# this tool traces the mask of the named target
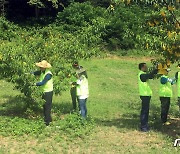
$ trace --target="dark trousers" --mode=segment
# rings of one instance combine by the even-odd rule
[[[146,128],[148,128],[148,123],[149,113],[149,109],[151,96],[140,96],[141,102],[142,100],[142,105],[140,117],[141,125],[141,129]]]
[[[76,110],[77,106],[77,100],[76,91],[76,87],[72,87],[70,91],[72,101],[73,109]]]
[[[170,106],[170,97],[160,97],[161,105],[161,119],[163,123],[167,122],[167,118]]]
[[[178,102],[179,110],[180,112],[180,97],[178,97]]]
[[[50,122],[52,122],[51,112],[52,104],[53,91],[49,92],[46,92],[44,93],[42,98],[45,100],[45,104],[43,105],[44,115],[44,120],[47,126],[48,125],[49,125]]]

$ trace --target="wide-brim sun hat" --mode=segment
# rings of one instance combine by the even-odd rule
[[[51,68],[52,67],[51,64],[46,61],[47,60],[43,60],[40,62],[36,63],[36,66],[42,68]]]
[[[75,72],[78,74],[80,74],[86,71],[84,68],[80,68],[82,69],[79,69]]]

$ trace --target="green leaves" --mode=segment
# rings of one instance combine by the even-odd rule
[[[46,2],[51,2],[53,7],[56,8],[58,8],[59,5],[57,4],[59,4],[58,1],[59,0],[46,0],[45,2],[41,0],[29,0],[28,4],[29,3],[31,5],[35,5],[40,8],[45,8],[46,7],[45,3],[46,5]]]
[[[68,33],[59,31],[60,27],[56,27],[55,25],[50,25],[46,27],[42,28],[41,27],[33,28],[23,29],[9,22],[9,23],[4,19],[0,19],[7,24],[9,30],[13,33],[18,33],[9,42],[9,36],[2,38],[0,46],[0,73],[1,77],[14,84],[15,87],[20,91],[28,98],[29,104],[33,103],[38,105],[42,101],[41,97],[42,93],[39,87],[34,86],[32,85],[40,80],[33,75],[29,73],[38,69],[35,65],[35,63],[45,59],[52,65],[52,69],[54,84],[54,93],[59,94],[64,90],[68,89],[69,87],[70,78],[68,76],[72,74],[72,63],[80,59],[85,59],[97,54],[99,51],[98,47],[95,47],[95,42],[99,43],[98,42],[99,36],[94,36],[92,32],[92,28],[84,29],[73,34]],[[14,31],[13,27],[17,27]],[[1,34],[1,28],[0,31]]]
[[[94,120],[90,117],[89,116],[87,120],[81,119],[83,118],[76,113],[68,115],[65,119],[60,121],[57,124],[56,122],[56,127],[60,130],[58,131],[63,131],[67,136],[76,137],[83,137],[89,134],[93,129],[95,124]]]
[[[41,120],[31,120],[17,117],[13,117],[15,118],[9,117],[1,116],[1,122],[0,127],[1,131],[0,134],[4,136],[14,136],[31,135],[38,136],[43,130],[44,127],[45,129],[45,126]]]
[[[82,119],[78,114],[71,114],[62,119],[61,121],[60,119],[54,120],[53,125],[52,125],[48,128],[44,125],[43,121],[37,118],[35,119],[28,119],[17,117],[12,118],[12,117],[1,116],[0,119],[1,121],[0,126],[1,132],[0,130],[0,135],[7,136],[14,136],[14,137],[30,135],[30,136],[39,137],[47,137],[47,134],[55,134],[64,135],[68,137],[71,139],[79,137],[84,137],[90,134],[94,128],[95,124],[94,120],[90,117],[86,120]]]
[[[59,12],[55,21],[55,22],[44,27],[39,25],[23,28],[12,23],[3,18],[0,18],[0,34],[1,38],[0,43],[0,75],[8,81],[14,83],[15,87],[21,91],[30,101],[37,102],[41,102],[41,94],[39,88],[31,85],[39,80],[39,79],[31,75],[25,75],[25,73],[31,72],[37,70],[35,63],[45,59],[52,64],[52,71],[54,79],[54,90],[56,94],[60,94],[60,92],[69,88],[70,77],[72,74],[72,69],[71,64],[75,61],[82,59],[86,59],[100,54],[100,48],[103,47],[113,50],[117,50],[121,49],[125,50],[132,49],[149,49],[168,58],[172,61],[177,61],[179,52],[178,44],[179,36],[177,32],[179,28],[177,23],[171,24],[171,15],[167,9],[178,12],[178,11],[171,8],[162,8],[158,5],[145,8],[137,5],[123,5],[121,2],[114,6],[114,11],[110,13],[107,9],[100,7],[95,7],[88,3],[72,3],[69,7],[65,8],[63,12]],[[34,4],[42,1],[31,1]]]

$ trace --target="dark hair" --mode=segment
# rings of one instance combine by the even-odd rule
[[[78,61],[76,61],[71,65],[74,66],[78,66],[79,65]]]
[[[147,63],[140,63],[139,66],[139,70],[141,70],[141,68]]]
[[[77,74],[80,76],[84,75],[88,80],[88,76],[86,71],[84,71],[80,73]]]

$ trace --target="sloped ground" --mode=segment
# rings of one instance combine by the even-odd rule
[[[46,128],[42,128],[43,133],[37,137],[32,135],[26,135],[24,134],[20,136],[15,135],[13,136],[8,134],[1,125],[0,148],[0,153],[71,153],[103,153],[111,154],[124,153],[179,153],[180,147],[173,147],[173,143],[176,138],[180,138],[180,124],[179,111],[176,102],[176,86],[173,86],[174,92],[174,96],[172,99],[170,113],[170,119],[171,125],[167,126],[162,126],[160,119],[160,104],[158,96],[158,90],[159,80],[153,80],[151,84],[154,94],[151,102],[150,115],[150,120],[151,131],[148,133],[139,132],[139,122],[140,102],[138,94],[137,77],[138,70],[137,66],[139,62],[150,62],[150,58],[110,57],[112,58],[100,59],[95,59],[88,61],[83,61],[82,65],[87,69],[89,77],[90,93],[90,97],[88,101],[88,112],[95,121],[95,127],[89,135],[81,137],[75,137],[62,134],[57,131],[54,131],[54,125]],[[12,85],[1,80],[0,85],[4,90],[0,90],[0,105],[1,122],[8,122],[12,118],[16,117],[17,121],[24,118],[27,122],[15,123],[23,126],[20,127],[28,127],[28,120],[30,125],[37,127],[36,120],[32,121],[33,117],[29,118],[24,117],[24,115],[18,112],[17,114],[14,109],[18,110],[15,105],[12,105],[19,101],[13,97],[19,93],[12,90]],[[53,116],[56,121],[63,119],[69,114],[71,107],[69,92],[68,91],[63,93],[63,95],[54,97]],[[177,70],[173,65],[170,75],[172,78]],[[10,126],[5,124],[4,126],[8,131]],[[56,114],[58,109],[62,114]],[[20,110],[18,111],[23,111],[23,107],[19,109]]]

